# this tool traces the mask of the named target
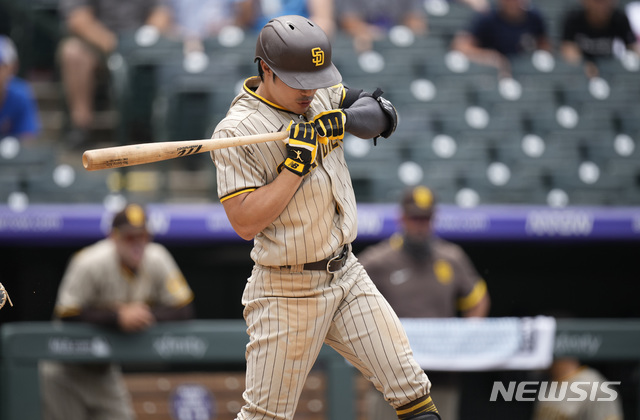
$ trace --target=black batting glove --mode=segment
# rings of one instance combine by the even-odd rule
[[[333,109],[335,110],[326,111],[317,115],[314,119],[315,126],[320,142],[326,144],[327,140],[340,140],[344,138],[345,132],[345,127],[347,116],[341,109]]]
[[[284,166],[293,173],[301,177],[309,173],[317,155],[318,141],[317,135],[314,126],[314,122],[296,123],[295,124],[292,120],[287,128],[289,132],[289,137],[286,141],[287,157],[284,162]]]

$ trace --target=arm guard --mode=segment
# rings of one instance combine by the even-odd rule
[[[372,138],[376,139],[380,136],[387,138],[395,131],[397,124],[397,112],[391,103],[387,100],[381,97],[382,92],[379,88],[372,94],[361,91],[353,91],[349,89],[343,102],[344,110],[346,117],[345,131],[361,138]]]

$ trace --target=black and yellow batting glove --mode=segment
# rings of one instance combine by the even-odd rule
[[[287,141],[287,157],[284,162],[284,166],[289,170],[297,175],[303,176],[310,172],[312,166],[316,159],[317,154],[318,142],[316,131],[312,122],[300,123],[294,123],[292,120],[287,128],[289,132],[289,137]]]
[[[345,134],[346,114],[340,109],[333,109],[335,110],[326,111],[317,115],[314,119],[315,126],[320,142],[326,144],[327,140],[339,140],[343,139]]]

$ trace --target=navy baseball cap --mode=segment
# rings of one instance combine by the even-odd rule
[[[15,45],[12,40],[8,37],[0,34],[0,64],[13,64],[17,59],[17,55]]]

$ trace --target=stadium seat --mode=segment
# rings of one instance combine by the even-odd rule
[[[2,174],[0,177],[0,199],[2,203],[6,203],[9,196],[11,194],[22,190],[22,184],[23,184],[21,176],[14,174]]]
[[[473,10],[467,6],[458,2],[445,1],[439,0],[427,0],[423,3],[428,14],[429,26],[431,35],[442,37],[449,40],[453,38],[455,32],[468,26],[474,14]]]
[[[58,202],[71,203],[102,203],[105,197],[111,192],[107,185],[107,178],[108,174],[100,171],[93,172],[89,172],[63,164],[54,167],[46,171],[32,174],[27,178],[24,192],[28,195],[30,202],[35,203],[54,203]]]
[[[391,139],[378,139],[378,145],[374,147],[372,139],[361,139],[354,136],[347,136],[345,139],[345,156],[354,186],[358,187],[358,193],[363,200],[368,201],[378,201],[383,198],[376,196],[375,184],[382,182],[393,185],[400,185],[401,183],[397,176],[397,168],[401,162],[400,149]]]
[[[159,141],[181,140],[206,138],[210,137],[214,126],[226,113],[231,102],[236,93],[235,89],[238,82],[242,80],[240,74],[240,64],[232,53],[232,58],[225,56],[226,52],[216,52],[220,57],[213,55],[209,56],[208,65],[197,69],[190,68],[183,56],[178,60],[169,60],[158,67],[158,84],[165,87],[158,91],[154,99],[154,116],[153,120],[155,139]]]
[[[339,31],[332,39],[333,60],[341,72],[345,85],[372,91],[380,87],[399,112],[399,126],[391,139],[379,139],[379,145],[365,152],[362,145],[371,140],[345,141],[346,155],[359,201],[384,202],[395,201],[403,187],[418,178],[436,188],[445,202],[454,202],[457,192],[464,187],[476,189],[482,203],[545,203],[549,189],[556,187],[566,189],[571,204],[640,203],[640,171],[636,166],[640,136],[640,115],[636,106],[640,93],[639,73],[617,59],[599,61],[601,76],[608,84],[599,86],[610,95],[596,99],[581,66],[568,65],[559,55],[527,54],[512,58],[512,74],[517,84],[506,90],[493,67],[477,65],[449,48],[454,33],[469,24],[474,12],[463,4],[441,0],[427,0],[421,4],[428,13],[430,34],[416,37],[411,45],[401,46],[390,36],[374,42],[372,56],[356,54],[352,38]],[[256,73],[253,57],[255,34],[230,29],[224,37],[207,39],[203,46],[208,64],[198,71],[186,62],[180,41],[162,38],[151,48],[137,44],[134,35],[123,37],[119,53],[109,62],[123,123],[145,116],[144,103],[153,104],[153,140],[162,141],[209,137],[217,123],[224,117],[243,80]],[[36,200],[98,200],[109,190],[98,177],[85,177],[78,171],[73,185],[63,188],[53,182],[50,175],[56,164],[55,151],[42,150],[30,152],[23,150],[11,161],[0,156],[0,191],[4,200],[9,191],[26,187]],[[199,184],[199,177],[213,169],[207,153],[188,160],[161,165],[158,177],[159,191],[127,192],[161,200],[197,199],[197,192],[178,195],[179,185]],[[567,4],[553,0],[539,0],[534,4],[544,13],[552,40],[558,38]],[[509,171],[509,180],[503,185],[492,184],[486,172],[492,163],[504,164]],[[598,165],[599,179],[592,184],[585,184],[578,175],[580,164],[586,161]],[[530,138],[528,146],[522,143],[527,134],[539,135],[540,139]],[[507,93],[519,90],[520,96],[510,98]],[[618,134],[629,136],[614,145]],[[142,94],[130,94],[132,86]],[[132,142],[123,135],[121,142]],[[202,182],[210,190],[213,184]]]
[[[2,149],[2,153],[0,153],[0,176],[9,175],[20,175],[27,176],[45,171],[51,167],[57,159],[56,149],[51,146],[43,145],[36,147],[25,146],[20,143],[16,143],[16,146],[12,146],[13,151],[8,153],[2,144],[9,139],[2,139],[0,145]]]

